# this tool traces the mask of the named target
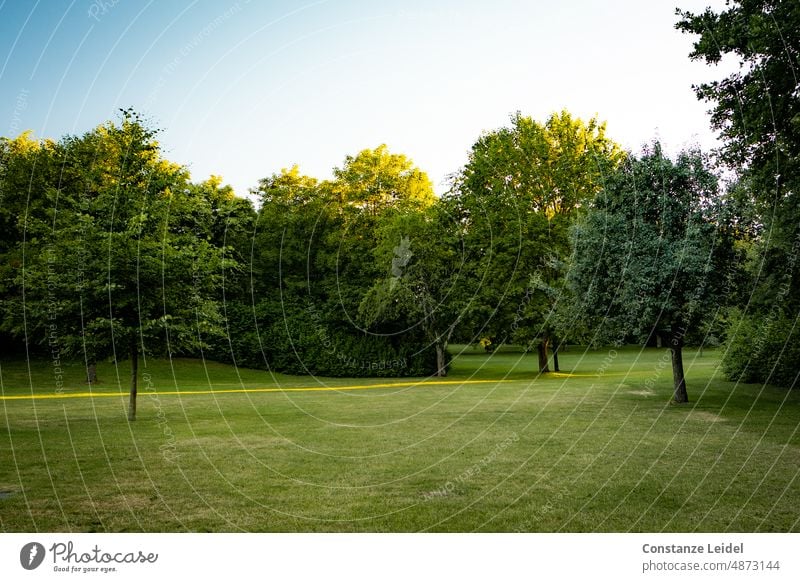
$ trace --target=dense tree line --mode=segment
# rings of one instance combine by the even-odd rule
[[[217,346],[216,355],[243,365],[265,367],[282,372],[336,376],[390,376],[427,375],[435,370],[435,352],[418,326],[404,326],[393,321],[370,327],[361,320],[360,305],[372,284],[392,268],[391,258],[379,257],[376,250],[387,224],[399,217],[425,212],[435,201],[430,180],[403,155],[390,153],[384,145],[346,158],[343,166],[334,170],[334,179],[321,182],[292,168],[265,178],[254,191],[260,202],[250,241],[252,252],[245,284],[248,292],[225,303],[234,324],[229,335],[231,346]]]
[[[194,183],[186,169],[163,158],[155,130],[132,110],[82,136],[40,141],[27,134],[0,140],[0,341],[5,352],[23,347],[55,359],[74,358],[85,362],[88,383],[98,382],[94,364],[103,359],[128,360],[131,365],[130,419],[135,419],[138,365],[149,356],[196,355],[285,373],[336,376],[402,376],[447,375],[449,341],[498,345],[511,342],[537,352],[542,374],[565,341],[610,344],[657,342],[671,350],[676,402],[688,401],[682,361],[683,345],[724,343],[723,367],[731,379],[796,385],[799,370],[800,244],[797,159],[799,155],[797,83],[784,73],[799,64],[800,12],[794,2],[732,2],[725,12],[679,13],[678,29],[699,35],[692,57],[714,63],[728,52],[740,58],[742,71],[725,80],[696,87],[699,97],[714,103],[713,122],[725,140],[717,158],[687,150],[670,159],[656,141],[638,153],[622,152],[598,119],[580,120],[563,111],[540,122],[517,112],[506,126],[480,135],[443,197],[435,196],[429,179],[411,160],[382,146],[345,157],[327,181],[304,175],[295,167],[265,176],[246,198],[238,197],[217,177]],[[720,167],[727,168],[729,179],[720,181]]]

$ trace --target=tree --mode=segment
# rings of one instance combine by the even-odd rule
[[[402,154],[391,154],[384,143],[373,150],[367,149],[361,151],[355,156],[347,156],[341,168],[333,168],[334,180],[329,184],[330,190],[340,204],[353,206],[371,214],[376,214],[388,208],[411,208],[424,207],[433,203],[434,197],[432,185],[426,173],[414,166],[412,161]]]
[[[359,308],[360,319],[366,327],[372,328],[379,324],[394,323],[394,333],[405,333],[416,327],[421,328],[428,344],[434,346],[436,353],[436,376],[447,376],[447,345],[455,331],[470,295],[467,281],[463,271],[464,257],[463,241],[453,215],[448,211],[448,201],[441,201],[424,209],[398,214],[385,224],[380,234],[380,240],[375,253],[376,264],[391,266],[364,297]]]
[[[344,164],[333,171],[334,179],[322,182],[300,173],[297,167],[286,169],[261,181],[256,193],[262,199],[253,244],[251,325],[239,319],[255,346],[237,346],[238,353],[245,361],[285,372],[322,374],[332,376],[413,375],[428,374],[434,367],[432,349],[426,349],[422,332],[416,328],[404,332],[396,330],[393,323],[375,321],[370,330],[364,325],[358,309],[377,279],[382,279],[391,260],[376,253],[384,230],[398,215],[411,214],[431,207],[436,201],[429,178],[403,155],[390,153],[385,145],[345,158]],[[387,361],[403,367],[387,368]]]
[[[198,210],[200,211],[189,217],[193,227],[197,232],[207,236],[213,245],[223,251],[226,257],[232,259],[238,264],[244,263],[249,257],[256,214],[251,201],[245,198],[237,197],[230,185],[224,185],[221,176],[212,175],[206,180],[189,186],[191,198],[206,201]]]
[[[697,97],[712,104],[712,126],[719,131],[723,144],[719,152],[722,158],[739,176],[754,204],[760,231],[755,238],[749,280],[750,288],[728,330],[729,343],[724,356],[723,367],[731,378],[793,385],[800,376],[800,359],[781,355],[794,349],[793,323],[787,326],[772,325],[776,321],[796,323],[800,310],[800,268],[796,268],[800,246],[800,106],[797,71],[800,66],[800,4],[792,0],[730,0],[723,11],[716,12],[709,8],[698,14],[678,10],[679,20],[675,27],[685,33],[697,35],[690,58],[714,65],[727,58],[738,63],[738,70],[723,79],[694,86]],[[772,350],[777,345],[787,349]]]
[[[328,263],[323,267],[334,276],[327,279],[332,285],[325,290],[328,300],[327,311],[337,314],[335,318],[355,326],[361,301],[376,280],[383,276],[386,264],[374,261],[374,249],[378,246],[382,227],[399,213],[411,213],[430,207],[436,200],[431,182],[426,173],[419,169],[404,154],[392,154],[385,145],[363,150],[355,156],[347,156],[342,166],[333,169],[334,179],[320,185],[329,209],[336,211],[336,217],[324,243],[328,250],[319,256]]]
[[[161,158],[154,130],[148,128],[134,111],[124,110],[120,125],[106,124],[79,138],[66,138],[59,144],[63,151],[58,182],[47,187],[53,204],[50,217],[33,230],[42,233],[38,240],[30,240],[29,260],[19,276],[20,287],[29,291],[20,299],[27,318],[43,341],[53,333],[59,338],[65,355],[83,354],[90,366],[97,358],[130,356],[131,374],[128,419],[136,419],[138,365],[140,356],[149,353],[174,353],[204,346],[207,337],[220,331],[220,321],[215,293],[220,281],[220,271],[226,264],[222,251],[213,244],[206,226],[212,219],[209,201],[193,194],[185,169]]]
[[[687,333],[712,317],[725,296],[725,275],[730,267],[729,243],[717,220],[718,180],[707,168],[703,156],[696,152],[683,152],[674,162],[665,156],[660,145],[656,143],[644,150],[639,158],[629,157],[625,165],[607,179],[605,186],[589,210],[573,229],[574,252],[568,280],[576,297],[580,298],[579,309],[593,331],[595,343],[621,343],[630,338],[643,342],[655,332],[671,350],[675,403],[688,402],[682,359],[682,350]]]
[[[785,195],[791,196],[796,206],[797,187],[800,182],[800,126],[797,121],[800,110],[800,101],[797,97],[797,69],[800,64],[800,5],[792,0],[729,0],[725,10],[716,13],[710,8],[699,14],[677,10],[680,19],[675,28],[685,33],[699,35],[689,58],[717,65],[726,55],[738,60],[739,70],[724,79],[693,86],[698,98],[713,103],[712,126],[720,132],[724,143],[721,154],[733,167],[744,169],[759,181],[760,197],[771,206]]]
[[[11,344],[14,338],[25,338],[26,326],[20,307],[20,300],[23,291],[19,284],[19,278],[32,241],[34,246],[46,230],[45,223],[51,210],[53,189],[51,185],[58,179],[59,146],[51,140],[35,140],[30,132],[25,132],[14,138],[0,138],[0,307],[2,311],[0,319],[0,331],[8,334],[8,338],[0,338],[1,344]],[[3,349],[13,349],[12,345],[3,345]]]
[[[487,335],[497,337],[499,342],[514,341],[538,347],[540,372],[549,372],[548,355],[554,329],[553,313],[563,278],[563,262],[570,249],[568,229],[578,210],[592,199],[600,189],[604,179],[623,159],[623,151],[605,135],[605,125],[594,119],[584,122],[563,111],[552,115],[542,124],[518,113],[511,118],[511,126],[484,134],[473,146],[468,163],[457,176],[449,196],[455,200],[465,232],[465,245],[471,255],[470,263],[479,297],[471,306],[464,320],[478,338]]]

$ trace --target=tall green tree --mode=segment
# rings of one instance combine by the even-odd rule
[[[726,9],[717,12],[710,8],[700,13],[677,10],[680,19],[675,28],[685,33],[697,35],[690,58],[715,66],[727,56],[738,62],[738,70],[723,79],[694,86],[698,98],[712,104],[712,126],[719,131],[724,144],[721,153],[732,166],[745,170],[758,182],[757,195],[767,204],[780,203],[783,196],[790,196],[794,207],[799,179],[800,149],[800,102],[797,86],[797,71],[800,66],[800,6],[794,0],[732,0],[726,3]]]
[[[738,63],[738,70],[724,78],[694,86],[697,97],[712,104],[712,125],[719,133],[723,144],[719,152],[723,160],[739,174],[748,194],[753,200],[760,231],[756,238],[746,299],[741,305],[741,314],[733,319],[723,365],[731,378],[794,385],[800,377],[800,359],[795,357],[797,340],[793,330],[800,314],[800,167],[800,103],[797,74],[800,69],[800,4],[792,0],[731,0],[723,10],[707,9],[700,13],[678,10],[678,30],[697,36],[690,58],[714,65],[726,59]]]
[[[512,117],[510,126],[485,134],[474,144],[467,164],[457,176],[450,196],[456,201],[465,231],[465,245],[471,255],[473,278],[479,281],[478,297],[466,314],[465,325],[471,326],[476,336],[495,336],[499,342],[512,341],[538,346],[540,372],[549,371],[548,352],[555,327],[553,313],[563,278],[563,262],[570,252],[568,229],[578,210],[589,202],[601,188],[605,177],[615,169],[624,156],[622,150],[606,136],[605,125],[594,119],[584,122],[563,111],[552,115],[543,124],[518,113]]]
[[[730,267],[730,242],[725,230],[719,227],[716,201],[719,196],[717,179],[708,169],[703,156],[696,152],[683,152],[674,162],[665,156],[660,145],[656,142],[638,157],[629,157],[625,165],[607,179],[591,208],[573,229],[574,253],[568,279],[575,296],[580,299],[579,309],[593,333],[595,343],[621,343],[628,339],[644,341],[656,332],[671,351],[675,403],[688,402],[682,357],[682,350],[687,334],[709,320],[724,301],[726,290],[725,279]]]
[[[373,252],[380,242],[380,234],[384,224],[399,213],[412,213],[430,206],[436,201],[431,182],[426,173],[416,167],[412,161],[404,155],[391,153],[384,144],[374,149],[364,149],[354,156],[347,156],[341,167],[333,168],[334,179],[321,185],[325,198],[331,201],[328,207],[335,210],[337,226],[329,231],[326,245],[332,252],[325,253],[327,271],[337,274],[327,281],[336,285],[325,290],[330,301],[328,307],[331,312],[339,311],[338,318],[343,321],[356,322],[361,301],[374,282],[383,275],[386,263],[377,263]]]
[[[433,369],[422,341],[422,333],[416,329],[397,334],[393,322],[383,321],[367,328],[359,312],[363,300],[375,283],[384,276],[391,259],[376,255],[384,230],[398,215],[411,214],[430,207],[436,201],[429,178],[405,156],[389,152],[385,145],[345,158],[343,165],[334,169],[332,180],[322,182],[301,174],[297,168],[284,170],[261,181],[255,192],[261,199],[253,247],[253,300],[249,333],[261,351],[261,363],[279,371],[344,376],[362,375],[427,374]],[[246,346],[239,346],[239,353],[250,363],[257,358]],[[388,360],[404,368],[387,368]]]
[[[219,332],[220,319],[215,293],[225,261],[222,250],[213,244],[208,225],[211,220],[211,204],[189,187],[187,170],[163,159],[153,131],[133,111],[124,110],[119,124],[108,123],[79,138],[66,138],[59,143],[63,151],[58,182],[48,185],[52,215],[35,227],[42,236],[29,242],[28,258],[17,280],[26,293],[19,300],[26,320],[37,329],[41,342],[56,336],[65,355],[83,354],[89,364],[103,357],[130,358],[131,371],[128,419],[136,419],[138,367],[141,354],[170,354],[202,347],[208,335]]]

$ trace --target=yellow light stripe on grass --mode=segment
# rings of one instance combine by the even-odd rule
[[[492,383],[497,384],[512,381],[510,380],[468,380],[462,381],[453,380],[449,381],[407,382],[327,387],[304,387],[282,388],[276,387],[266,388],[208,390],[184,390],[163,392],[146,390],[140,392],[141,396],[155,394],[159,396],[180,395],[200,395],[223,394],[284,392],[344,391],[400,387],[421,387],[431,385],[476,384]],[[129,396],[128,392],[82,392],[78,393],[58,393],[31,395],[0,395],[0,400],[35,400],[81,398],[120,397]]]

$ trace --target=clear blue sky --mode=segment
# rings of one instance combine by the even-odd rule
[[[41,138],[83,132],[115,116],[118,108],[133,106],[165,131],[160,138],[169,159],[189,165],[196,181],[218,173],[242,195],[263,177],[297,162],[303,172],[323,178],[348,155],[385,142],[392,151],[406,154],[431,176],[438,193],[444,189],[443,179],[464,164],[469,148],[481,132],[507,124],[509,114],[517,110],[543,120],[550,112],[564,108],[583,118],[596,114],[608,122],[609,135],[631,150],[658,135],[672,152],[693,142],[707,148],[715,144],[704,105],[695,99],[690,84],[723,74],[688,60],[692,40],[673,30],[675,5],[696,10],[720,0],[586,0],[394,1],[343,0],[315,1],[142,1],[124,0],[24,1],[0,0],[0,135],[14,135],[28,128]]]

